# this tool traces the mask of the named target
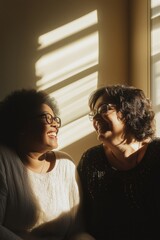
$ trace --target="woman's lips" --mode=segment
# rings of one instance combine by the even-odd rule
[[[48,136],[52,138],[53,138],[57,137],[57,133],[53,131],[51,131],[47,133]]]

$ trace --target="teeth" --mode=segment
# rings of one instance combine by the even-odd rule
[[[50,136],[55,136],[56,137],[57,136],[56,132],[51,132],[47,134]]]

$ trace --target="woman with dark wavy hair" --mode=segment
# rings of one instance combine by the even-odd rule
[[[86,225],[89,233],[93,235],[98,240],[140,240],[149,240],[156,239],[155,236],[160,237],[159,228],[159,222],[156,220],[160,218],[160,140],[155,137],[155,127],[154,112],[152,108],[150,100],[146,97],[143,91],[132,86],[118,85],[114,85],[100,88],[93,92],[89,99],[89,105],[90,109],[89,118],[93,123],[100,145],[90,148],[83,154],[78,166],[78,170],[82,184],[84,194]]]

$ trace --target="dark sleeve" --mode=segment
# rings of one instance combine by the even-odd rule
[[[80,179],[82,187],[83,197],[83,204],[85,213],[85,217],[87,213],[88,213],[89,209],[88,205],[90,204],[90,190],[89,192],[90,187],[91,174],[90,166],[91,168],[90,164],[92,164],[91,161],[92,160],[90,155],[90,151],[86,151],[82,156],[77,167],[78,172]]]
[[[8,193],[7,184],[5,171],[1,157],[0,155],[0,239],[7,240],[23,240],[20,238],[4,226],[3,225],[5,217],[6,208],[7,204],[7,191]]]
[[[4,168],[2,162],[0,162],[0,224],[3,224],[5,215],[5,212],[7,200],[7,185],[5,177],[5,173]]]
[[[84,155],[82,155],[77,167],[78,172],[80,179],[82,187],[82,191],[84,192],[87,186],[87,181],[86,183],[87,179],[87,173],[86,175],[87,171],[87,163],[86,165],[87,160],[87,156],[86,152],[84,153],[82,154]]]

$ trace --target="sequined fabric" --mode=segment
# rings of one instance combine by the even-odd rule
[[[83,155],[78,166],[78,170],[81,180],[84,193],[85,215],[88,231],[95,236],[97,240],[101,240],[110,239],[114,240],[125,239],[127,240],[148,239],[152,240],[154,234],[158,232],[157,229],[158,228],[156,219],[160,217],[160,139],[157,138],[150,142],[144,157],[140,163],[133,169],[125,171],[116,170],[111,167],[106,156],[102,145],[96,146],[86,151]]]

